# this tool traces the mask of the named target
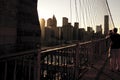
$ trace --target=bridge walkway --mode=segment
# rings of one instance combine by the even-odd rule
[[[82,76],[80,80],[120,80],[120,72],[116,70],[117,71],[111,71],[109,65],[110,67],[109,63],[110,57],[106,55],[105,55],[100,59],[102,60],[98,60],[100,61],[95,64],[90,66],[89,65],[87,72]]]
[[[28,51],[18,53],[14,54],[0,56],[0,80],[120,80],[120,72],[115,71],[113,72],[110,71],[109,66],[109,61],[110,57],[108,55],[109,45],[109,43],[108,39],[99,39],[101,40],[90,41],[82,43],[69,45],[56,48],[48,49],[41,51],[41,49],[39,49]]]

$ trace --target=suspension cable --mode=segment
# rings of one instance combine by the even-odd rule
[[[84,27],[86,30],[86,25],[85,14],[84,16],[85,12],[85,9],[84,4],[85,6],[85,1],[83,0],[83,6],[82,4],[83,8],[82,6],[83,10],[83,19]]]
[[[77,4],[76,0],[75,1],[75,6],[76,18],[76,23],[78,21],[79,23],[78,12],[77,8]]]
[[[108,3],[108,1],[106,0],[106,4],[108,9],[108,11],[110,15],[111,20],[113,25],[113,27],[115,27],[114,22],[112,16]]]
[[[80,28],[82,25],[81,26],[82,21],[81,17],[82,15],[82,11],[81,6],[82,8],[81,1],[82,0],[79,0],[79,16],[80,20],[79,18],[80,22],[79,20],[80,24]]]
[[[70,1],[70,21],[72,24],[72,9],[71,4],[71,0]]]

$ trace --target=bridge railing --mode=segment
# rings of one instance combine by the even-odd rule
[[[96,40],[80,43],[78,43],[70,45],[58,47],[51,49],[47,49],[42,51],[38,49],[39,50],[34,50],[18,53],[4,56],[0,56],[0,80],[37,80],[35,79],[40,80],[78,80],[85,71],[89,65],[97,63],[100,59],[101,60],[103,55],[106,55],[106,51],[107,51],[109,46],[109,42],[108,39],[98,39],[100,40]],[[39,53],[41,55],[39,56],[40,62],[38,60],[37,62],[37,57]],[[40,79],[36,79],[39,78],[40,76]],[[38,62],[40,63],[38,64],[37,64]],[[39,70],[38,68],[39,66]]]

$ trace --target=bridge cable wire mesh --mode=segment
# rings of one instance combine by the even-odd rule
[[[103,30],[104,28],[104,16],[107,15],[110,17],[109,20],[109,29],[115,28],[114,27],[115,25],[114,24],[111,12],[110,11],[110,10],[107,0],[70,0],[70,14],[71,18],[70,18],[72,22],[72,18],[75,18],[75,21],[78,22],[79,22],[80,26],[78,27],[87,29],[88,26],[93,28],[93,30],[95,30],[97,25],[102,25]],[[75,13],[75,15],[72,14]]]

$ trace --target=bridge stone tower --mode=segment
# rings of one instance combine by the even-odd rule
[[[37,0],[1,0],[0,3],[0,55],[6,53],[6,54],[9,53],[13,52],[18,51],[28,50],[36,48],[39,44],[40,46],[40,27],[38,18],[37,9]]]

